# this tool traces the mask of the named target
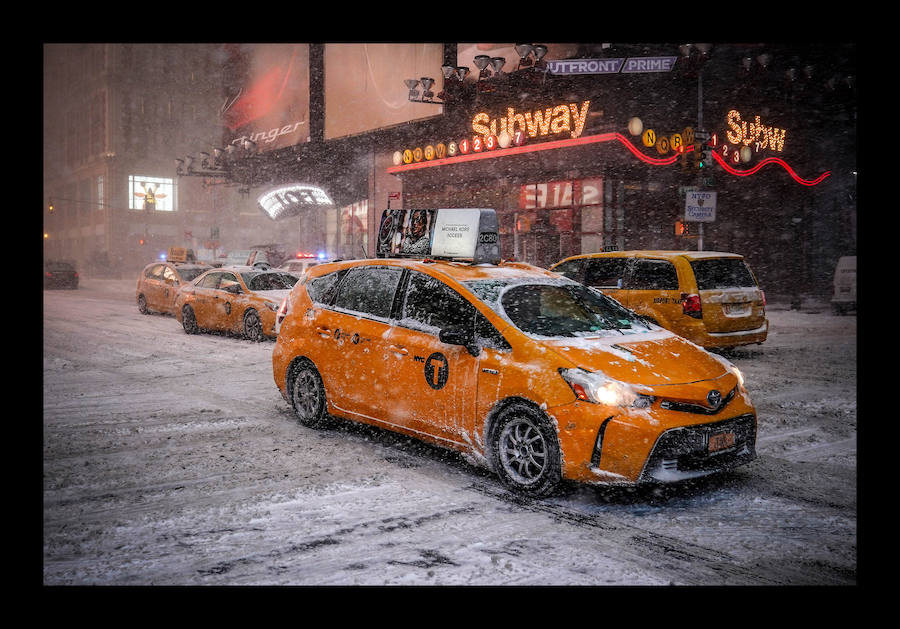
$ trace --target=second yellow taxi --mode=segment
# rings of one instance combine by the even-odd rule
[[[549,271],[523,263],[500,263],[495,217],[490,221],[492,210],[457,210],[446,220],[437,209],[431,219],[431,258],[390,257],[400,240],[381,233],[385,258],[319,264],[297,283],[279,312],[280,330],[272,356],[274,382],[302,424],[319,427],[339,418],[380,426],[456,450],[496,472],[513,489],[539,496],[552,492],[563,479],[595,484],[665,483],[706,475],[747,463],[756,456],[756,413],[736,366],[635,314],[600,292]],[[405,224],[399,212],[382,219],[398,230]]]
[[[209,270],[178,291],[175,300],[175,315],[187,334],[194,334],[204,330],[243,334],[245,338],[257,341],[276,336],[275,315],[281,303],[297,281],[297,277],[290,274],[276,271],[264,271],[251,267],[223,267]]]

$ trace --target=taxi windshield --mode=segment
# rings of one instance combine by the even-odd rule
[[[637,315],[598,291],[570,281],[539,283],[502,280],[479,280],[466,282],[466,286],[496,312],[527,334],[545,337],[584,337],[610,333],[624,334],[647,331],[651,327]]]

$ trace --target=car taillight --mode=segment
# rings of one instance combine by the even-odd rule
[[[760,291],[761,296],[762,300],[762,304],[764,308],[767,305],[766,300],[765,294],[763,290],[761,288]]]
[[[681,301],[683,310],[683,314],[699,319],[702,318],[702,309],[700,296],[696,294],[681,293]]]
[[[288,298],[285,298],[281,303],[276,313],[276,319],[275,328],[277,332],[279,330],[281,325],[287,314],[288,306]]]

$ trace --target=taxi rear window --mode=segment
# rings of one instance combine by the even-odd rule
[[[694,272],[699,290],[703,290],[740,287],[758,287],[750,270],[742,259],[732,258],[730,259],[719,259],[697,260],[691,261],[691,266]]]

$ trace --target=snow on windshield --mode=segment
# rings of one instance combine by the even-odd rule
[[[649,323],[600,292],[583,286],[566,278],[553,278],[539,279],[528,277],[522,278],[480,280],[469,281],[464,284],[493,310],[529,336],[554,338],[591,337],[610,333],[625,334],[648,331],[653,329]]]

